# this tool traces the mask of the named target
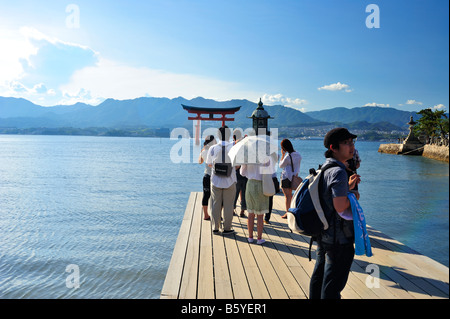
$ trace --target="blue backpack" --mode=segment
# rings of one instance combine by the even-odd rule
[[[322,208],[320,196],[320,189],[322,188],[323,178],[323,173],[329,168],[338,166],[338,163],[332,163],[319,168],[317,172],[315,169],[310,169],[310,173],[302,182],[296,190],[291,201],[291,207],[288,211],[287,218],[289,227],[292,232],[296,232],[304,235],[311,236],[309,258],[311,261],[311,249],[312,243],[322,232],[324,230],[328,229],[329,225],[327,215]]]

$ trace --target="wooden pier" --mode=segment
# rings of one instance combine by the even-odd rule
[[[190,193],[185,213],[160,297],[164,299],[302,299],[308,298],[310,277],[314,268],[315,246],[313,248],[312,261],[308,261],[309,237],[290,232],[285,219],[280,219],[283,213],[284,197],[279,195],[274,196],[274,206],[270,225],[265,224],[263,237],[267,242],[261,245],[247,243],[247,217],[233,216],[234,235],[212,234],[211,221],[204,221],[201,203],[202,193]],[[424,299],[449,298],[449,268],[419,253],[368,225],[374,257],[355,256],[348,282],[342,293],[343,299]]]

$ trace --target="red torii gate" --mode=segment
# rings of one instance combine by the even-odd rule
[[[198,107],[188,106],[181,104],[183,109],[187,110],[189,114],[196,114],[196,117],[188,117],[188,120],[197,120],[195,134],[195,141],[196,145],[200,145],[200,121],[222,121],[222,126],[225,126],[225,121],[234,121],[234,118],[229,118],[225,116],[229,114],[231,115],[240,110],[241,106],[230,108],[212,108]],[[222,117],[214,117],[214,114],[218,114]],[[202,115],[207,115],[203,117]]]

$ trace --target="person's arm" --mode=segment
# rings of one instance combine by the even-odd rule
[[[334,197],[333,200],[333,205],[336,211],[338,212],[342,212],[350,207],[350,202],[347,197],[348,196],[341,196],[339,197]]]
[[[206,158],[206,164],[210,167],[212,167],[213,160],[212,155],[213,157],[213,151],[212,153],[213,147],[212,147],[210,148],[209,148]]]
[[[280,161],[279,166],[281,168],[285,168],[288,164],[289,163],[290,165],[290,159],[288,160],[286,159],[290,156],[284,156],[287,154],[283,152],[282,157]]]
[[[350,202],[346,194],[344,196],[344,186],[341,184],[343,186],[336,189],[337,196],[333,197],[333,205],[336,210],[336,211],[340,213],[349,208],[350,208]],[[355,174],[351,176],[348,182],[348,190],[352,190],[360,181],[360,176],[356,174]],[[341,176],[339,180],[345,180],[346,178],[345,176]]]
[[[204,152],[204,148],[203,148],[200,153],[199,155],[198,162],[200,164],[202,164],[204,161],[202,154]]]

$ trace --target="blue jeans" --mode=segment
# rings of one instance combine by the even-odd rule
[[[345,287],[353,260],[354,256],[354,250],[353,243],[345,244],[334,244],[336,245],[322,243],[319,239],[315,267],[312,275],[310,285],[310,299],[340,299],[340,293]]]

